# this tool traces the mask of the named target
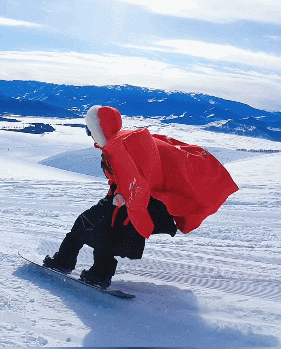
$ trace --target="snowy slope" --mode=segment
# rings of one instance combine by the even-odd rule
[[[43,256],[54,253],[65,234],[71,227],[77,215],[95,203],[107,193],[107,183],[98,166],[98,152],[82,129],[62,125],[65,121],[57,119],[45,120],[57,130],[49,134],[39,135],[0,131],[0,220],[1,224],[0,247],[1,272],[0,277],[0,346],[73,347],[78,346],[212,346],[249,347],[278,346],[281,342],[281,318],[280,314],[281,296],[280,239],[281,217],[281,153],[269,154],[236,151],[236,148],[255,149],[281,149],[281,143],[232,135],[216,134],[184,125],[162,125],[159,121],[139,118],[125,118],[125,127],[134,128],[148,126],[151,132],[167,134],[189,143],[206,147],[225,164],[240,188],[215,215],[208,218],[199,229],[185,236],[179,233],[173,238],[155,236],[148,240],[143,259],[139,261],[120,259],[113,285],[136,294],[136,299],[129,301],[120,300],[78,287],[74,287],[26,264],[17,255],[18,250]],[[92,264],[92,250],[85,246],[80,253],[77,267],[78,271]]]

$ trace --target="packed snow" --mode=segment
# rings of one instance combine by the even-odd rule
[[[124,117],[124,128],[148,127],[152,133],[162,133],[186,142],[204,147],[212,153],[225,165],[240,188],[215,215],[208,218],[198,229],[187,235],[178,232],[174,238],[166,236],[154,236],[147,240],[144,256],[139,262],[119,258],[118,269],[111,286],[136,295],[134,300],[122,300],[57,278],[25,262],[18,256],[18,252],[33,254],[42,258],[47,254],[53,254],[79,214],[94,204],[107,193],[108,184],[100,169],[100,151],[94,148],[91,138],[87,137],[83,128],[68,126],[73,122],[83,124],[83,120],[73,120],[30,118],[35,122],[47,122],[57,130],[43,135],[0,131],[0,216],[1,228],[0,261],[1,265],[0,282],[0,346],[73,347],[167,346],[196,347],[275,347],[281,344],[281,261],[280,257],[281,237],[281,153],[244,152],[235,150],[241,148],[248,149],[281,150],[281,143],[260,139],[204,131],[198,127],[173,124],[162,124],[158,119],[130,118]],[[84,245],[78,259],[77,272],[92,265],[92,249]],[[28,122],[28,118],[16,118],[23,122]]]

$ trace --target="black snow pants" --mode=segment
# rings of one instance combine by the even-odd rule
[[[130,222],[126,225],[123,224],[127,218],[127,210],[125,205],[119,209],[114,221],[113,227],[112,222],[113,213],[116,207],[113,204],[113,194],[107,196],[89,209],[80,214],[76,220],[71,230],[66,236],[61,245],[59,252],[65,254],[69,260],[72,260],[75,265],[79,250],[86,244],[94,249],[94,263],[95,267],[105,274],[110,270],[112,265],[116,265],[116,260],[114,256],[126,257],[130,259],[141,259],[145,245],[145,238],[141,236]],[[152,197],[149,203],[148,210],[155,226],[153,234],[166,233],[174,236],[177,230],[173,218],[168,212],[165,205]],[[114,193],[115,186],[110,189]]]

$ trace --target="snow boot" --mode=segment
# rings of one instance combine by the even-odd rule
[[[118,261],[113,257],[112,257],[103,262],[102,264],[100,260],[99,262],[94,264],[89,270],[84,270],[82,271],[80,276],[80,280],[86,283],[91,285],[100,287],[100,288],[104,289],[108,288],[111,284],[111,280],[113,276],[115,273]]]
[[[59,257],[59,253],[57,251],[52,258],[48,254],[43,261],[43,266],[45,266],[45,267],[59,271],[65,274],[67,274],[71,273],[74,268],[75,270],[75,265],[74,267],[70,266],[65,266],[65,262],[64,264]]]
[[[67,274],[74,270],[76,265],[77,259],[79,252],[82,247],[80,243],[69,233],[68,233],[62,242],[60,246],[59,251],[55,253],[53,257],[47,255],[43,261],[43,266],[53,269],[55,269],[59,271]]]

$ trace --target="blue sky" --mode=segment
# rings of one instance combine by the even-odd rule
[[[78,85],[98,85],[129,84],[169,90],[179,90],[189,92],[199,92],[246,103],[257,108],[281,111],[281,0],[169,0],[9,0],[1,0],[0,15],[0,79],[11,80],[17,79],[42,81]]]

